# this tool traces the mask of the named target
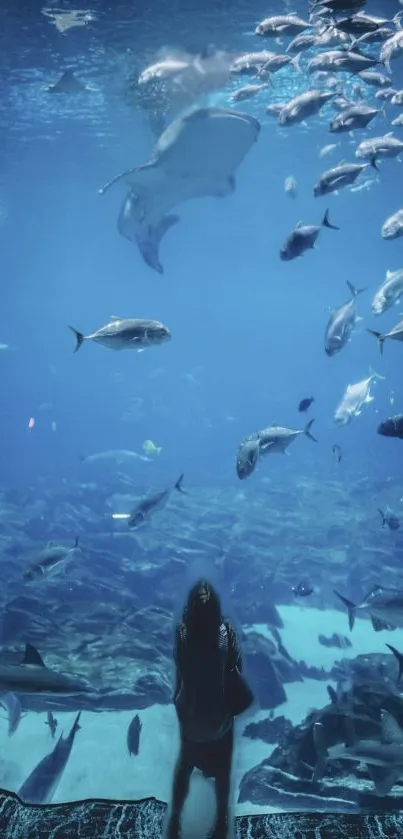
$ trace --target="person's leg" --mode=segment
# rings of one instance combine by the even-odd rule
[[[182,742],[174,773],[172,794],[171,811],[168,822],[166,839],[178,839],[180,827],[180,819],[183,807],[189,790],[190,778],[194,767],[189,758],[188,751]]]
[[[227,839],[228,834],[229,812],[229,802],[231,778],[231,771],[233,747],[233,726],[228,733],[224,736],[221,746],[220,753],[220,764],[217,768],[217,773],[215,779],[215,786],[217,805],[216,821],[211,835],[211,839]]]

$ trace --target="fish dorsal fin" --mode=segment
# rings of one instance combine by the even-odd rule
[[[303,226],[303,222],[301,219],[296,225],[296,229],[298,229],[302,227]]]
[[[394,132],[392,131],[388,132],[383,136],[388,137],[392,137],[394,136]]]
[[[120,317],[121,316],[111,315],[110,318],[111,321],[120,321],[124,319]]]
[[[335,168],[337,168],[337,167],[345,165],[347,162],[345,158],[340,161],[339,162]]]
[[[29,643],[26,643],[24,658],[22,664],[27,665],[33,665],[45,667],[45,665],[39,653],[35,647]]]
[[[46,550],[47,549],[51,548],[55,546],[55,543],[52,540],[48,541],[48,542],[46,546]]]
[[[382,739],[384,743],[396,744],[403,745],[403,731],[395,718],[388,712],[382,709],[381,714],[381,721]]]

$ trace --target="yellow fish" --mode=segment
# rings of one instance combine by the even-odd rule
[[[149,440],[147,440],[143,443],[142,448],[147,454],[158,455],[162,452],[162,447],[159,447],[155,445],[153,441]]]

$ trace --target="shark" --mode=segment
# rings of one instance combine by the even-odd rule
[[[83,693],[92,693],[96,692],[89,685],[77,677],[65,674],[47,667],[40,654],[34,646],[27,642],[23,661],[19,664],[10,664],[0,661],[0,692],[10,692],[18,695],[35,695],[40,694],[48,696],[73,696]]]
[[[377,794],[381,796],[387,795],[397,781],[403,777],[403,731],[397,721],[389,712],[381,710],[381,739],[358,739],[356,735],[352,717],[346,717],[346,737],[345,742],[326,747],[324,735],[324,725],[320,722],[315,722],[313,729],[313,739],[318,758],[313,774],[313,780],[319,780],[323,777],[328,760],[346,760],[366,764]]]

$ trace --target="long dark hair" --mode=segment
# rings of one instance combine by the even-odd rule
[[[204,579],[200,579],[193,586],[189,592],[183,615],[183,621],[186,627],[188,637],[190,644],[194,643],[197,645],[201,644],[210,646],[218,643],[219,628],[222,621],[220,598],[211,583]]]

